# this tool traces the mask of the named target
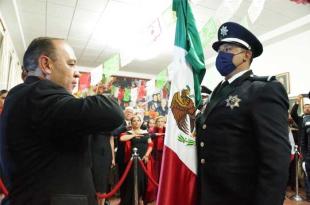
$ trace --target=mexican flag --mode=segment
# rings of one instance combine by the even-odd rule
[[[169,105],[169,111],[168,116],[164,150],[162,162],[160,181],[157,201],[157,205],[170,205],[174,204],[183,205],[196,205],[196,180],[197,170],[195,136],[194,132],[195,111],[201,100],[200,89],[200,85],[205,73],[205,68],[203,51],[193,15],[189,4],[187,0],[173,0],[172,10],[176,12],[177,20],[175,39],[175,52],[174,59],[168,69],[168,75],[171,82]]]

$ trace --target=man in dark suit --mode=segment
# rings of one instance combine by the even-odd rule
[[[293,119],[298,126],[298,133],[300,141],[300,148],[303,158],[303,166],[305,170],[307,173],[307,177],[305,177],[305,187],[306,197],[307,201],[310,201],[310,148],[310,106],[309,99],[310,98],[304,98],[305,102],[306,101],[302,108],[303,110],[303,115],[299,116],[298,114],[298,110],[302,100],[303,100],[303,95],[298,95],[296,101],[293,106],[291,111],[291,115]]]
[[[198,205],[282,205],[287,182],[290,157],[290,145],[288,139],[288,98],[284,88],[274,77],[255,77],[249,69],[253,58],[259,56],[263,50],[261,43],[250,31],[238,24],[231,22],[226,22],[220,28],[218,34],[219,40],[212,45],[217,52],[216,67],[220,74],[225,77],[225,81],[219,84],[215,89],[204,113],[196,121],[198,165],[198,178],[197,182],[198,190]]]
[[[119,126],[123,121],[123,114],[116,101],[107,96],[99,95],[78,99],[71,95],[72,88],[76,83],[76,78],[80,74],[75,70],[76,64],[76,58],[73,50],[64,40],[55,38],[42,37],[33,40],[25,52],[23,63],[28,75],[25,82],[11,89],[8,95],[1,118],[1,162],[8,181],[9,191],[8,202],[12,205],[26,204],[33,205],[97,205],[95,190],[92,178],[89,145],[89,135],[103,131],[111,131]]]
[[[118,169],[118,175],[120,179],[124,172],[126,167],[125,160],[125,146],[124,142],[120,141],[121,134],[126,132],[132,129],[131,124],[131,119],[134,115],[134,109],[131,107],[126,107],[124,110],[124,120],[123,124],[112,132],[112,135],[115,139],[117,148],[115,159]],[[126,194],[126,187],[122,186],[121,185],[120,192],[120,196],[121,200],[124,199],[124,198]]]

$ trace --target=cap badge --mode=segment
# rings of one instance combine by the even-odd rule
[[[235,107],[239,107],[239,103],[242,101],[239,97],[238,99],[238,95],[234,95],[236,96],[229,96],[229,98],[225,100],[226,102],[226,107],[230,107],[232,111]]]
[[[226,36],[228,31],[227,26],[222,26],[222,28],[220,30],[221,36]]]

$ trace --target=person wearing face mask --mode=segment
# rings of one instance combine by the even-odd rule
[[[218,40],[212,46],[218,53],[216,60],[216,67],[218,71],[225,79],[214,89],[206,108],[196,121],[196,140],[198,161],[197,197],[197,205],[228,205],[232,204],[245,205],[282,205],[284,200],[290,160],[290,146],[288,138],[288,110],[289,106],[287,94],[283,86],[273,77],[263,77],[255,76],[250,68],[253,59],[261,55],[263,51],[263,47],[259,40],[248,30],[235,22],[227,22],[220,26],[218,33]]]

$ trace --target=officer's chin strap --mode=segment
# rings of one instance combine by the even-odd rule
[[[236,64],[236,68],[237,68],[241,65],[247,61],[244,59],[243,59],[241,63],[237,65]],[[238,55],[247,51],[242,51],[236,54],[234,54],[234,56]]]

